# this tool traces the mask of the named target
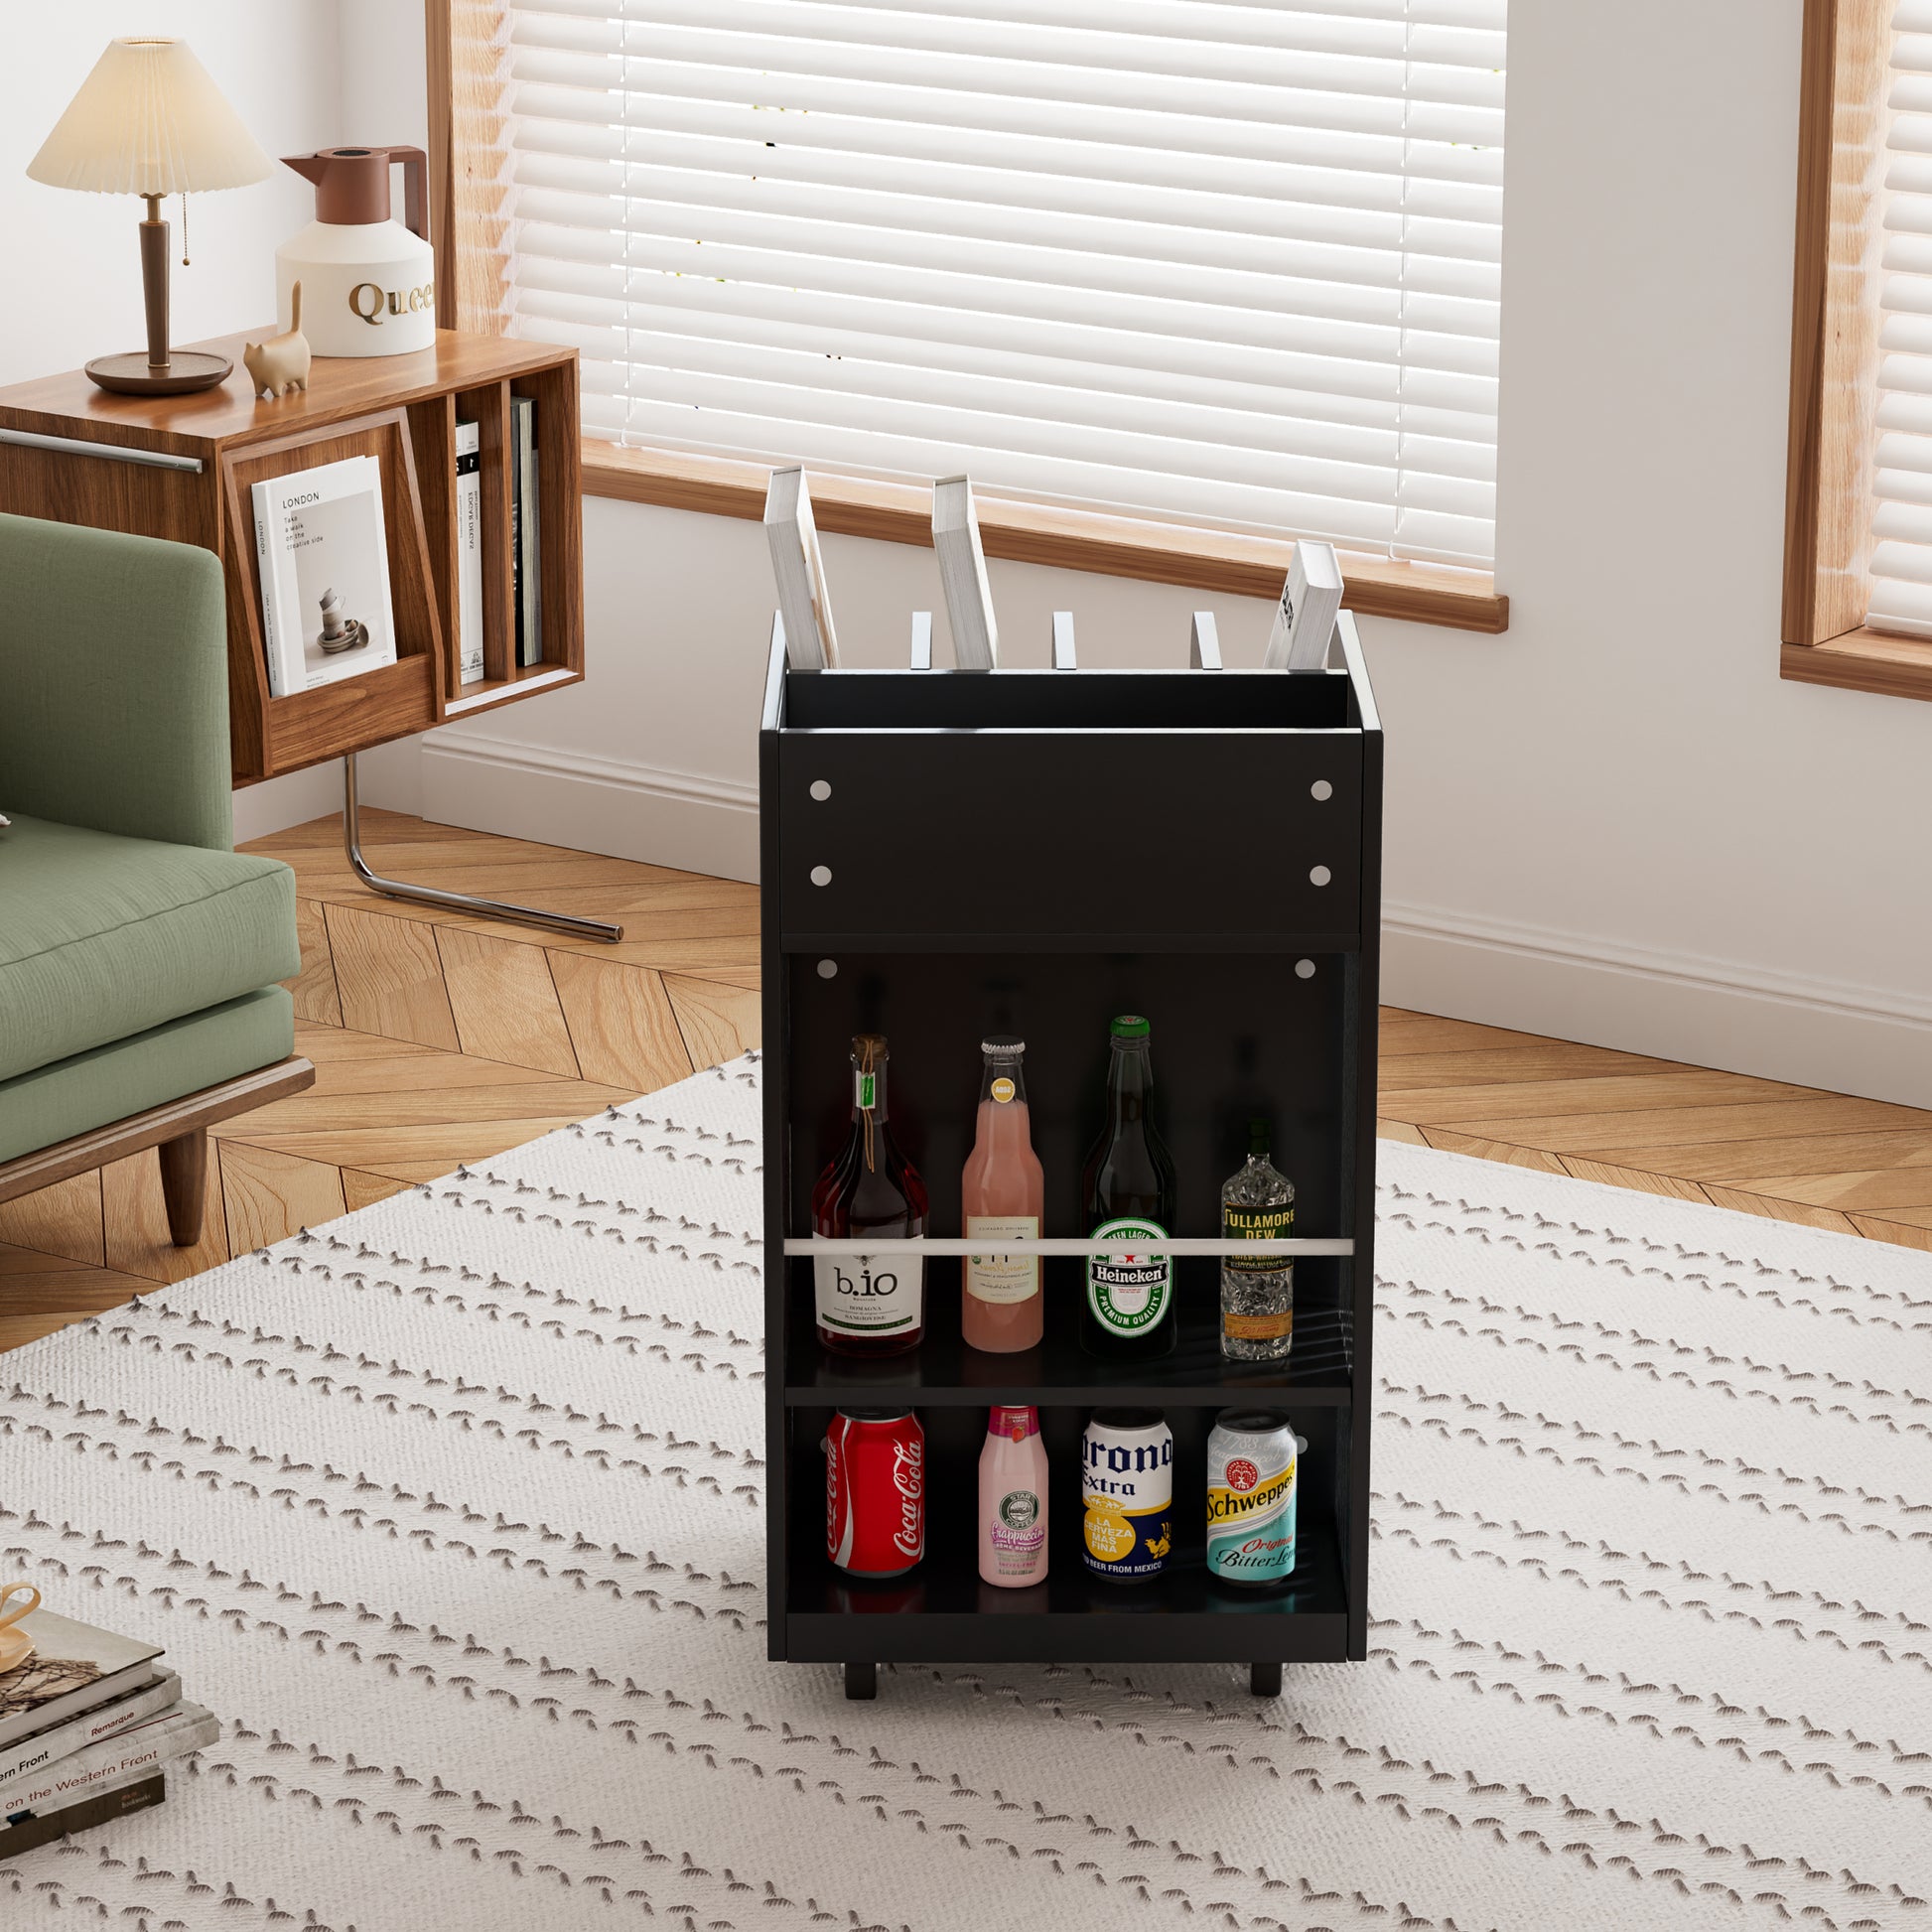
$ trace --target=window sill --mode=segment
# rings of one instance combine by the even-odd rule
[[[1781,647],[1781,676],[1786,679],[1906,698],[1932,700],[1932,641],[1875,632],[1862,627],[1814,645],[1784,643]]]
[[[981,496],[977,500],[985,552],[993,557],[1270,600],[1280,597],[1294,547],[1291,542],[1208,531]],[[583,493],[755,520],[761,519],[769,472],[765,466],[741,460],[616,446],[587,438],[583,445]],[[1488,633],[1506,630],[1509,605],[1486,574],[1341,554],[1348,607],[1358,615],[1392,618]],[[930,547],[930,498],[916,485],[814,475],[810,483],[815,521],[819,530]]]

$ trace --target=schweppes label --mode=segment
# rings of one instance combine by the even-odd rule
[[[1239,1457],[1230,1458],[1221,1483],[1210,1481],[1207,1491],[1207,1565],[1210,1573],[1236,1582],[1273,1583],[1293,1573],[1295,1562],[1297,1462],[1292,1459],[1286,1468],[1260,1476],[1253,1462]]]

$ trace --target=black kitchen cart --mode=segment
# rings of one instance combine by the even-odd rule
[[[878,1662],[1248,1662],[1257,1694],[1279,1692],[1283,1664],[1366,1656],[1382,735],[1353,622],[1343,613],[1324,671],[808,670],[790,669],[775,625],[760,735],[769,1656],[843,1663],[848,1696],[872,1696]],[[829,1356],[814,1339],[809,1198],[815,1177],[848,1131],[851,1035],[871,1030],[890,1036],[894,1130],[930,1190],[925,1338],[915,1354],[876,1363]],[[1147,1365],[1106,1365],[1083,1353],[1080,1169],[1099,1125],[1110,1017],[1127,1011],[1150,1019],[1159,1122],[1179,1172],[1174,1352]],[[984,1355],[959,1340],[960,1170],[972,1143],[983,1034],[1022,1033],[1035,1147],[1046,1171],[1044,1340],[1022,1355]],[[872,1587],[845,1580],[826,1563],[823,1435],[836,1407],[900,1403],[916,1409],[927,1436],[926,1557],[904,1579]],[[1295,1577],[1273,1594],[1223,1586],[1204,1572],[1205,1440],[1217,1410],[1234,1405],[1285,1409],[1304,1438]],[[1297,1324],[1290,1363],[1228,1364],[1217,1352],[1219,1197],[1257,1113],[1273,1121],[1276,1164],[1297,1183]],[[1090,1581],[1081,1561],[1078,1439],[1094,1406],[1159,1407],[1175,1433],[1174,1556],[1166,1578],[1140,1587]],[[991,1403],[1038,1404],[1051,1472],[1049,1580],[1025,1591],[994,1588],[977,1578],[976,1463]]]

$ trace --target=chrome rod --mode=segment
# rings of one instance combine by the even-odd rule
[[[377,875],[364,860],[359,845],[359,810],[355,754],[345,756],[345,794],[344,831],[345,852],[353,872],[366,888],[383,896],[437,906],[473,915],[520,922],[615,944],[622,939],[622,926],[598,920],[522,906],[457,892],[388,880]]]
[[[1102,1239],[982,1237],[977,1239],[947,1238],[897,1238],[883,1236],[863,1238],[787,1238],[783,1245],[786,1256],[852,1257],[897,1253],[917,1253],[938,1257],[996,1254],[1054,1256],[1121,1256],[1143,1253],[1184,1257],[1352,1256],[1355,1246],[1351,1239],[1314,1238],[1272,1240],[1238,1240],[1169,1237],[1144,1242]]]
[[[97,441],[37,433],[9,428],[0,428],[0,443],[69,455],[77,455],[128,464],[201,474],[206,466],[200,458]]]

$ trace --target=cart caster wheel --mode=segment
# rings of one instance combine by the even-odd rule
[[[877,1664],[870,1662],[846,1662],[843,1667],[845,1696],[848,1701],[871,1701],[877,1698]],[[1279,1667],[1277,1667],[1277,1686],[1279,1689]]]
[[[1283,1664],[1279,1661],[1265,1663],[1252,1663],[1250,1669],[1251,1692],[1255,1697],[1274,1698],[1281,1696],[1283,1686]]]

